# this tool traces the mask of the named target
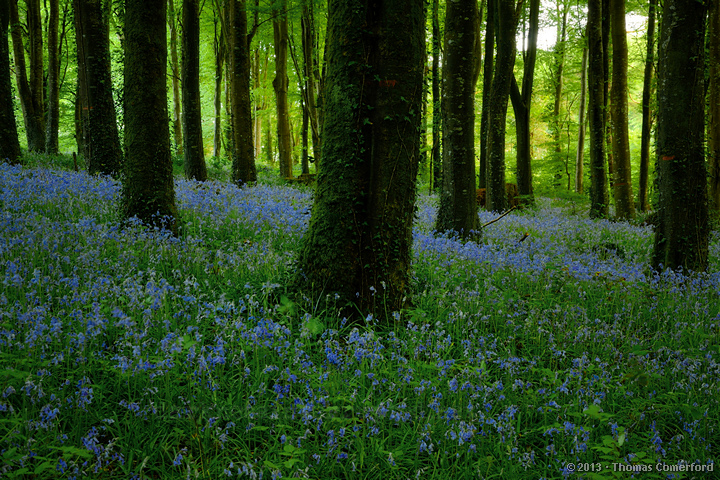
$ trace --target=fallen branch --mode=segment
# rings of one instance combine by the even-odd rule
[[[516,206],[512,206],[512,207],[503,213],[498,217],[480,226],[481,229],[495,222],[496,222],[508,214],[513,210],[517,207]]]

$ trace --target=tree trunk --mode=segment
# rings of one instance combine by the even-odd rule
[[[14,164],[19,162],[21,152],[18,137],[17,126],[14,111],[11,81],[8,34],[11,0],[0,0],[0,162],[6,162]]]
[[[487,176],[488,172],[487,155],[488,122],[489,116],[491,92],[493,77],[494,46],[495,38],[495,2],[498,0],[487,0],[487,12],[486,28],[484,44],[483,85],[481,117],[480,136],[480,151],[478,183],[478,188],[487,188]]]
[[[609,198],[605,160],[605,76],[602,31],[602,0],[588,0],[587,36],[588,40],[588,102],[590,153],[590,217],[595,218],[605,218],[608,214],[608,202]]]
[[[505,182],[505,129],[507,109],[513,73],[516,51],[516,34],[519,17],[519,12],[515,8],[515,2],[511,0],[495,0],[497,25],[497,57],[495,65],[488,116],[487,162],[488,166],[486,207],[492,211],[503,211],[507,205],[507,198]]]
[[[432,13],[432,83],[431,87],[432,93],[433,110],[432,125],[432,140],[431,159],[432,171],[430,183],[432,191],[440,188],[442,179],[441,138],[441,128],[442,118],[440,88],[440,47],[441,37],[439,23],[439,0],[433,0]]]
[[[125,63],[124,80],[126,165],[123,186],[124,212],[127,217],[135,216],[148,225],[165,228],[177,235],[179,222],[175,199],[170,142],[166,80],[167,76],[167,47],[166,0],[125,0]]]
[[[613,111],[612,133],[613,156],[615,169],[614,184],[613,188],[616,213],[616,217],[623,219],[634,219],[635,211],[632,184],[632,173],[630,159],[630,147],[628,123],[628,91],[627,78],[628,58],[627,38],[625,22],[625,0],[611,0],[611,16],[613,53],[612,92],[611,107]]]
[[[565,57],[567,30],[567,17],[569,9],[569,5],[563,0],[557,0],[556,6],[556,10],[558,21],[554,51],[553,84],[555,88],[554,97],[552,124],[552,133],[554,149],[558,160],[562,160],[562,145],[561,140],[562,122],[560,118],[564,82],[563,80]],[[563,163],[568,164],[564,160]]]
[[[58,56],[59,52],[58,45],[59,5],[59,0],[49,0],[49,9],[47,39],[48,43],[47,106],[47,123],[45,143],[45,149],[46,153],[56,155],[58,151],[59,107],[59,63]]]
[[[224,61],[226,53],[224,35],[226,35],[227,31],[225,26],[221,26],[221,30],[219,33],[217,26],[218,22],[222,23],[223,12],[216,6],[214,22],[214,37],[213,48],[215,56],[215,75],[214,98],[213,104],[214,106],[214,123],[213,146],[213,157],[217,158],[221,155],[222,139],[222,111],[223,75]]]
[[[107,20],[103,11],[101,0],[74,0],[77,48],[78,54],[78,71],[80,83],[80,112],[82,132],[83,154],[90,174],[118,175],[121,171],[122,155],[118,132],[116,115],[112,92],[111,65],[107,24]]]
[[[517,180],[518,192],[521,197],[523,204],[532,204],[533,187],[532,182],[530,131],[530,111],[532,100],[532,92],[537,52],[537,44],[540,0],[530,0],[528,46],[524,54],[524,68],[522,84],[522,91],[518,86],[514,74],[512,78],[511,98],[516,120],[517,160]]]
[[[41,27],[40,20],[35,18],[39,13],[39,0],[28,0],[27,4],[28,14],[28,29],[30,40],[30,81],[26,70],[25,51],[22,38],[23,27],[19,20],[17,0],[10,0],[10,19],[15,65],[16,80],[20,97],[28,148],[32,152],[44,152],[45,139],[42,73],[42,32],[38,33],[41,38],[33,40],[32,35],[38,35],[36,27]],[[38,75],[38,57],[40,62]],[[40,50],[39,55],[37,51],[38,45]]]
[[[276,75],[273,81],[273,85],[276,97],[278,148],[280,171],[280,177],[289,178],[293,176],[292,167],[292,143],[289,119],[289,109],[287,96],[288,90],[287,63],[288,37],[286,10],[286,0],[280,0],[280,10],[276,12],[277,17],[273,22],[275,57],[275,71]]]
[[[455,231],[465,239],[478,233],[476,193],[475,184],[474,126],[475,120],[474,106],[475,72],[475,61],[468,61],[475,55],[476,43],[481,42],[476,33],[477,0],[458,0],[448,2],[446,8],[443,77],[443,96],[442,109],[444,130],[443,153],[443,181],[436,226],[438,232]]]
[[[172,118],[173,128],[173,139],[177,155],[183,155],[183,144],[182,133],[180,83],[180,72],[177,49],[177,21],[174,3],[175,0],[168,0],[168,21],[170,29],[170,45],[172,77],[173,107],[173,114]]]
[[[638,193],[638,208],[643,212],[649,210],[648,191],[649,167],[651,130],[652,126],[650,110],[653,91],[653,79],[654,57],[655,29],[655,13],[657,0],[650,0],[649,5],[646,54],[643,87],[642,110],[641,151]]]
[[[305,107],[308,118],[308,123],[311,133],[313,149],[313,155],[316,159],[320,154],[320,135],[318,123],[317,104],[317,87],[319,80],[317,77],[318,70],[317,51],[317,39],[315,27],[314,10],[311,4],[306,0],[303,4],[303,10],[301,20],[303,60],[305,82]]]
[[[246,1],[232,0],[229,5],[231,6],[230,19],[233,43],[231,51],[230,63],[231,77],[233,140],[234,145],[233,156],[232,178],[234,182],[240,184],[256,182],[257,176],[254,156],[250,88],[250,58],[247,33]]]
[[[704,152],[704,43],[706,6],[694,0],[665,0],[659,41],[658,88],[657,163],[656,167],[658,191],[657,218],[652,265],[663,268],[704,271],[708,263],[709,234],[707,185]]]
[[[183,0],[183,6],[182,19],[183,23],[182,38],[182,100],[184,140],[183,146],[184,158],[184,167],[186,178],[201,181],[207,180],[207,170],[205,162],[200,97],[199,37],[199,0]]]
[[[392,312],[402,309],[407,303],[410,276],[413,215],[419,155],[421,108],[423,85],[425,17],[423,0],[400,0],[379,3],[368,0],[330,0],[328,20],[328,62],[325,89],[325,119],[323,130],[322,167],[319,172],[311,221],[299,259],[299,277],[305,291],[313,290],[314,294],[337,293],[340,305],[348,305],[347,314],[372,314],[390,320]]]
[[[581,68],[580,97],[580,103],[578,119],[578,141],[576,154],[575,187],[575,193],[583,193],[584,168],[584,159],[586,120],[587,88],[587,76],[588,54],[587,45],[583,49]]]
[[[709,106],[708,139],[710,172],[709,173],[709,188],[710,204],[715,212],[720,212],[720,4],[717,0],[710,3],[709,24],[709,67],[710,71],[709,80]]]

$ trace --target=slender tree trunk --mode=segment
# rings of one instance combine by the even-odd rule
[[[50,154],[58,154],[59,105],[59,61],[58,56],[59,52],[58,43],[59,11],[59,0],[49,0],[49,11],[47,36],[48,46],[47,108],[47,123],[45,143],[45,151]]]
[[[588,85],[589,103],[588,107],[590,147],[590,179],[591,183],[590,198],[590,217],[595,218],[603,218],[608,216],[608,202],[609,198],[605,160],[605,90],[604,57],[602,33],[602,0],[588,0],[588,19],[587,27],[588,49]]]
[[[303,1],[303,10],[301,19],[302,41],[303,61],[305,82],[305,107],[307,111],[308,123],[311,133],[313,149],[313,156],[317,158],[320,154],[320,135],[318,123],[317,100],[317,87],[319,79],[317,77],[318,68],[317,61],[317,37],[315,31],[315,23],[313,6],[309,0]]]
[[[175,10],[174,0],[168,0],[168,21],[170,29],[170,46],[172,77],[173,107],[173,115],[172,119],[173,127],[173,139],[177,155],[183,155],[183,144],[182,133],[180,84],[180,70],[178,58],[177,37],[177,25],[178,23]]]
[[[612,125],[613,130],[612,141],[615,170],[614,193],[616,216],[622,219],[634,219],[635,211],[632,184],[632,173],[630,159],[630,148],[628,118],[628,94],[627,75],[628,61],[627,36],[625,22],[625,0],[611,0],[611,13],[613,50],[612,97],[613,120]]]
[[[421,108],[423,86],[425,17],[423,0],[398,0],[378,4],[369,0],[330,0],[328,20],[328,59],[322,166],[318,178],[310,227],[305,236],[299,261],[303,290],[322,294],[337,293],[340,306],[348,305],[348,313],[372,314],[390,320],[392,312],[402,309],[407,303],[410,276],[413,214],[419,156]]]
[[[443,144],[443,182],[436,228],[438,232],[455,231],[465,239],[478,233],[475,179],[474,130],[475,118],[474,108],[475,70],[475,62],[467,60],[474,56],[479,38],[476,31],[477,0],[448,1],[446,9],[443,76],[443,97],[442,110],[445,133]]]
[[[495,39],[495,12],[496,8],[495,3],[498,0],[487,0],[487,15],[484,45],[483,84],[480,135],[480,153],[478,183],[478,188],[487,188],[487,182],[488,166],[487,161],[487,142],[488,134],[491,91],[493,79],[494,45]]]
[[[657,219],[652,264],[656,267],[700,271],[707,269],[709,241],[708,204],[704,143],[704,45],[706,5],[694,0],[665,0],[659,40],[658,89],[657,161],[656,169],[658,190]]]
[[[563,0],[557,0],[556,7],[556,12],[558,17],[558,21],[554,51],[554,57],[553,80],[555,89],[554,94],[554,98],[552,124],[552,132],[554,148],[558,159],[561,159],[562,153],[562,144],[561,140],[562,124],[560,117],[564,83],[563,75],[564,71],[567,29],[567,17],[569,9],[569,5]],[[563,163],[568,164],[564,160]]]
[[[507,205],[507,198],[505,182],[505,129],[507,109],[513,73],[516,51],[516,34],[520,11],[516,11],[514,0],[495,0],[497,24],[497,57],[495,65],[491,94],[491,101],[488,116],[489,123],[487,145],[487,158],[488,166],[486,207],[492,211],[503,211]]]
[[[127,217],[136,216],[146,224],[166,228],[177,235],[179,222],[175,199],[171,152],[169,136],[168,107],[166,82],[167,74],[167,26],[166,22],[167,0],[125,0],[125,68],[124,79],[126,168],[123,183],[124,212]]]
[[[20,97],[28,148],[32,152],[44,152],[45,140],[45,135],[42,78],[42,32],[39,33],[40,38],[30,42],[30,79],[28,80],[25,52],[22,36],[23,28],[19,18],[17,0],[10,0],[10,21],[15,63],[16,80]],[[37,34],[37,27],[41,25],[40,20],[35,18],[39,13],[39,0],[28,0],[27,4],[28,14],[28,30],[30,37]],[[40,62],[38,75],[38,57]],[[37,51],[38,45],[40,49],[39,55]]]
[[[250,88],[250,57],[247,31],[246,0],[237,1],[235,0],[230,3],[232,7],[231,16],[233,47],[232,45],[230,64],[232,79],[232,115],[234,147],[233,154],[233,181],[240,184],[257,181],[257,176],[254,156]]]
[[[511,98],[516,120],[517,160],[517,174],[518,192],[524,204],[532,204],[533,187],[532,180],[530,132],[530,110],[532,102],[532,92],[537,52],[537,44],[540,0],[530,0],[528,43],[527,49],[524,53],[524,70],[522,84],[522,90],[518,87],[515,77],[512,77]]]
[[[183,0],[182,23],[183,21],[182,40],[182,123],[185,134],[183,146],[185,174],[187,178],[202,181],[207,180],[207,170],[205,162],[200,97],[200,87],[199,42],[200,38],[199,11],[199,0]]]
[[[709,187],[710,205],[716,213],[720,211],[720,3],[713,0],[710,4],[709,21],[709,66],[710,70],[709,81],[709,121],[708,125],[709,157]]]
[[[222,109],[223,77],[224,61],[226,52],[224,36],[227,32],[226,27],[222,26],[220,32],[218,32],[218,23],[222,23],[222,18],[223,14],[219,6],[216,5],[214,25],[214,37],[215,71],[214,103],[214,124],[213,147],[213,157],[219,158],[222,145]]]
[[[17,126],[14,111],[11,81],[8,35],[8,28],[10,16],[10,4],[14,0],[0,0],[0,163],[5,162],[12,164],[19,163],[21,152],[18,137]]]
[[[648,187],[650,156],[651,119],[651,99],[653,92],[653,77],[654,61],[655,57],[654,53],[655,33],[655,13],[657,0],[649,0],[648,22],[646,55],[643,86],[642,111],[641,151],[638,194],[638,208],[643,212],[649,210],[648,191]]]
[[[275,71],[276,75],[273,84],[276,98],[278,148],[280,171],[280,177],[289,178],[293,176],[292,167],[292,143],[289,116],[289,109],[287,96],[288,92],[287,61],[288,40],[286,0],[281,0],[280,9],[275,13],[279,16],[273,21],[275,56]]]
[[[588,49],[586,45],[583,49],[581,68],[580,97],[580,103],[578,119],[578,141],[576,154],[575,185],[575,193],[583,193],[584,165],[584,154],[585,144],[586,122],[587,86]]]
[[[441,37],[439,23],[439,0],[433,0],[432,15],[432,83],[431,87],[432,93],[433,110],[432,125],[432,142],[431,159],[432,171],[430,185],[431,183],[431,190],[438,190],[441,186],[441,174],[442,170],[441,147],[441,127],[442,117],[440,91],[440,47]]]
[[[115,106],[112,94],[111,62],[109,48],[108,26],[101,0],[74,0],[76,34],[78,57],[78,67],[80,106],[80,116],[82,131],[82,151],[90,174],[118,175],[121,171],[122,159],[122,151],[119,139]]]

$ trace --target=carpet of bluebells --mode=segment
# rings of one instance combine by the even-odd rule
[[[694,478],[690,468],[720,469],[720,247],[716,231],[712,240],[708,274],[656,273],[648,267],[653,228],[587,219],[582,211],[554,201],[540,200],[538,208],[509,215],[487,227],[480,243],[466,243],[432,232],[437,198],[418,198],[414,248],[414,308],[402,313],[391,330],[369,317],[361,329],[340,319],[331,298],[290,302],[284,291],[308,218],[313,195],[310,189],[263,185],[241,189],[227,183],[176,181],[176,193],[184,229],[178,238],[120,219],[120,186],[115,180],[68,171],[0,166],[0,477],[12,479],[309,478],[427,479]],[[479,212],[483,223],[497,215]]]

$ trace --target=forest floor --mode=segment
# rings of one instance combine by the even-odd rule
[[[709,272],[704,274],[656,273],[648,267],[653,234],[651,227],[588,219],[579,205],[540,198],[537,208],[513,213],[487,227],[481,243],[466,243],[433,233],[436,198],[420,196],[414,235],[414,308],[399,314],[394,329],[383,328],[371,317],[359,328],[340,319],[332,298],[289,300],[284,288],[309,219],[312,189],[264,184],[240,189],[227,183],[176,181],[176,197],[184,228],[179,238],[120,220],[120,185],[114,180],[66,170],[0,166],[0,477],[5,478],[298,478],[443,479],[629,478],[632,470],[637,478],[711,478],[720,458],[720,236],[713,232]],[[497,215],[482,211],[483,224]]]

